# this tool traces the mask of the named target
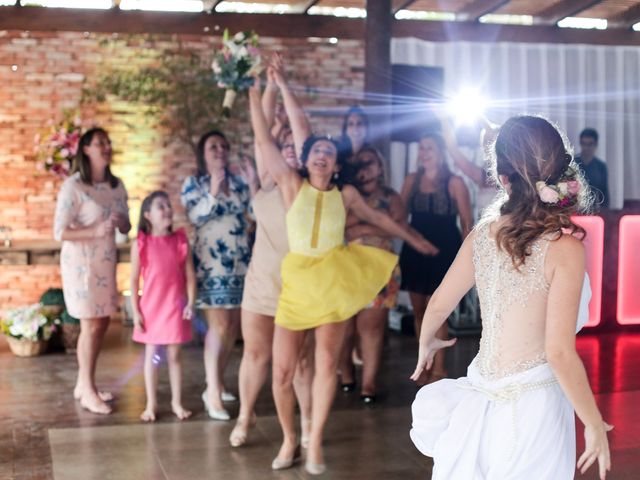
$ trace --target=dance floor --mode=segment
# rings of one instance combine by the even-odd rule
[[[166,371],[162,371],[159,389],[160,417],[155,425],[143,425],[137,420],[145,402],[142,375],[142,349],[130,341],[130,329],[115,321],[110,328],[106,344],[98,366],[98,378],[101,386],[118,394],[114,414],[105,417],[96,416],[82,410],[70,397],[75,377],[75,357],[62,354],[52,354],[29,360],[12,356],[4,339],[0,339],[0,479],[108,480],[163,480],[219,478],[232,479],[289,479],[308,478],[300,466],[284,472],[271,472],[270,463],[279,448],[280,433],[269,389],[265,388],[257,404],[258,422],[246,447],[231,450],[227,440],[234,422],[217,422],[207,418],[200,402],[204,376],[201,346],[186,346],[184,358],[185,380],[184,391],[185,405],[194,411],[193,419],[183,422],[176,421],[169,410],[169,389]],[[408,378],[415,362],[416,348],[414,339],[391,332],[384,356],[380,401],[373,407],[362,406],[357,395],[338,393],[326,433],[326,460],[330,470],[321,478],[340,479],[393,479],[430,478],[431,461],[417,453],[409,440],[410,406],[416,390]],[[581,335],[578,344],[604,417],[617,428],[610,435],[613,465],[612,479],[640,479],[640,334]],[[449,376],[460,377],[477,349],[477,338],[463,338],[447,356]],[[241,351],[240,345],[235,349],[227,380],[228,386],[235,392],[237,369]],[[227,404],[232,413],[237,413],[237,403]],[[593,469],[588,475],[579,478],[598,478]]]

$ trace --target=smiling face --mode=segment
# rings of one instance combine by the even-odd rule
[[[347,118],[346,127],[346,134],[352,143],[355,149],[361,147],[365,143],[367,136],[367,125],[364,117],[358,114],[352,114]]]
[[[380,183],[380,179],[383,173],[382,170],[379,157],[373,152],[368,150],[364,150],[357,155],[356,160],[358,167],[358,171],[356,176],[360,190],[369,193],[375,191]]]
[[[105,133],[98,131],[93,136],[90,143],[83,147],[83,152],[90,159],[91,166],[94,171],[99,171],[103,170],[110,165],[112,158],[112,148],[110,139]]]
[[[337,163],[337,149],[334,143],[328,140],[321,139],[317,141],[311,146],[306,163],[306,166],[310,177],[325,178],[332,175],[339,170],[339,166]]]
[[[213,135],[206,139],[204,147],[204,158],[206,167],[209,174],[226,168],[229,162],[229,154],[230,146],[224,138],[218,135]]]
[[[443,157],[436,140],[430,137],[424,137],[419,141],[418,159],[418,163],[422,168],[427,169],[437,168],[440,167],[443,161]]]
[[[169,230],[172,225],[173,212],[171,204],[168,198],[162,195],[154,198],[148,211],[144,213],[144,217],[148,220],[152,227],[152,230],[156,232],[163,232]]]

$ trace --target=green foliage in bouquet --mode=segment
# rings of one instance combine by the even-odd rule
[[[80,323],[79,319],[76,318],[71,316],[66,309],[62,312],[60,318],[63,324],[79,325]]]

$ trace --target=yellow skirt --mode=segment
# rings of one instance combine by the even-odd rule
[[[291,330],[304,330],[314,328],[321,325],[345,321],[370,304],[387,283],[397,263],[397,256],[385,250],[373,247],[355,244],[334,248],[321,257],[312,257],[290,252],[285,257],[281,265],[282,287],[275,319],[276,324]]]

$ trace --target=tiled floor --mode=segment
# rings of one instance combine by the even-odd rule
[[[159,423],[143,426],[137,418],[145,403],[141,372],[141,348],[130,341],[130,329],[113,322],[99,366],[99,380],[101,385],[114,391],[118,398],[114,414],[106,417],[93,415],[80,409],[70,396],[75,374],[75,357],[62,354],[52,354],[32,359],[18,359],[10,354],[4,339],[0,339],[0,479],[117,480],[138,480],[261,479],[266,478],[295,479],[308,477],[300,467],[274,474],[268,467],[279,446],[280,433],[269,389],[264,388],[257,406],[259,420],[245,448],[231,449],[226,441],[234,422],[214,422],[205,416],[199,398],[203,385],[202,349],[197,344],[185,348],[185,377],[184,394],[186,406],[194,410],[194,418],[182,423],[174,419],[168,408],[169,394],[166,372],[162,373],[159,391],[161,406]],[[326,433],[326,455],[329,471],[322,479],[392,479],[429,478],[431,462],[416,452],[409,439],[410,407],[416,388],[406,379],[414,366],[416,351],[415,340],[391,332],[385,354],[381,383],[384,389],[380,402],[371,408],[361,406],[356,395],[338,394]],[[640,334],[580,336],[578,345],[605,417],[616,426],[610,437],[614,468],[609,478],[623,480],[640,478],[640,378],[636,365],[640,362]],[[463,374],[477,347],[477,339],[463,338],[449,353],[447,361],[450,375],[455,377]],[[234,388],[241,348],[235,350],[228,378],[228,386]],[[235,413],[238,404],[230,404],[230,409]],[[597,478],[592,470],[585,478]]]

